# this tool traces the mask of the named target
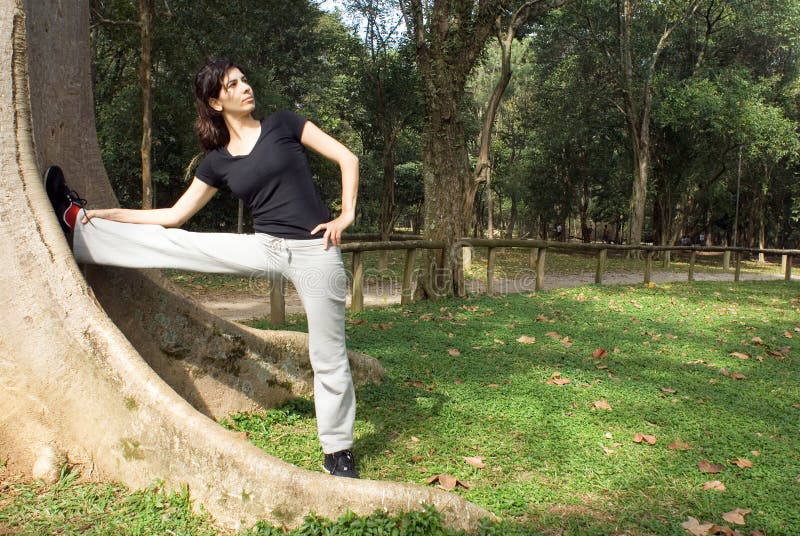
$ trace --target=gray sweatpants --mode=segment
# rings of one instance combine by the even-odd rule
[[[152,225],[120,223],[96,218],[83,225],[79,218],[74,231],[73,251],[78,262],[134,268],[170,268],[202,272],[239,274],[245,276],[272,278],[281,274],[293,283],[305,308],[308,320],[310,362],[314,373],[314,395],[319,438],[324,452],[331,453],[352,447],[355,412],[355,395],[346,348],[344,317],[347,280],[340,249],[332,246],[323,250],[322,239],[296,240],[279,238],[265,234],[198,233]]]

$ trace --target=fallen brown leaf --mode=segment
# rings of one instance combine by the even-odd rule
[[[762,337],[755,336],[757,337],[753,337],[751,340],[752,343],[760,345],[764,343],[764,341],[760,338]]]
[[[449,355],[456,357],[456,356],[460,356],[461,354],[459,350],[454,348],[451,348],[447,351]]]
[[[662,388],[664,387],[660,388],[661,391],[670,394],[674,394],[678,391],[672,388]]]
[[[702,490],[706,491],[710,490],[719,491],[725,491],[726,489],[725,485],[719,480],[709,481],[703,484]]]
[[[571,383],[571,380],[565,378],[561,378],[561,373],[556,371],[552,374],[551,378],[547,380],[547,383],[557,385],[559,386],[564,385]]]
[[[712,523],[703,523],[698,520],[694,517],[688,516],[688,520],[681,524],[682,527],[694,536],[708,536],[713,525]]]
[[[536,342],[536,338],[532,336],[523,335],[516,339],[517,342],[524,344],[533,344]]]
[[[793,338],[793,334],[789,331],[788,330],[784,332],[784,337],[789,338],[789,339]]]
[[[737,458],[737,459],[732,462],[732,463],[740,468],[751,468],[753,467],[753,463],[749,460],[745,458]]]
[[[691,450],[692,448],[691,446],[684,442],[678,441],[674,441],[668,445],[668,448],[672,450],[683,450],[681,451]]]
[[[746,376],[744,374],[740,373],[736,372],[738,373],[732,373],[729,377],[735,380],[741,380],[746,379]]]
[[[593,358],[598,359],[606,358],[608,354],[607,350],[602,348],[598,348],[593,351],[592,356]]]
[[[639,433],[635,433],[633,438],[633,442],[638,443],[636,444],[646,443],[651,446],[656,444],[656,440],[655,436]]]
[[[364,324],[368,321],[364,319],[352,319],[348,321],[351,325],[359,325]]]
[[[737,508],[732,511],[726,513],[722,515],[724,520],[730,523],[743,525],[747,523],[746,522],[744,516],[745,516],[753,511],[749,509],[745,509]]]
[[[700,472],[707,473],[715,474],[725,470],[726,466],[719,464],[714,464],[706,460],[701,460],[698,464],[698,468]]]
[[[549,332],[545,333],[545,336],[558,339],[561,339],[561,335],[560,335],[556,332]]]
[[[749,354],[741,352],[731,352],[729,355],[736,358],[744,360],[749,359],[751,356]]]
[[[468,464],[474,467],[481,469],[485,468],[486,466],[484,462],[485,458],[483,457],[463,457],[464,461]]]
[[[593,408],[596,409],[600,409],[609,411],[613,410],[609,403],[603,400],[600,401],[597,401],[593,403]]]

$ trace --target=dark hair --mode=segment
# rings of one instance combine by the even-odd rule
[[[210,99],[219,97],[223,84],[223,79],[227,71],[233,68],[243,69],[226,58],[209,60],[195,77],[195,97],[198,116],[195,122],[195,129],[200,143],[205,151],[210,151],[226,145],[230,138],[228,130],[221,113],[209,106]]]

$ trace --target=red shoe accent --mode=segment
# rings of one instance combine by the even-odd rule
[[[70,229],[74,229],[77,218],[81,208],[79,205],[72,203],[68,209],[64,212],[63,217],[64,222],[68,225]]]

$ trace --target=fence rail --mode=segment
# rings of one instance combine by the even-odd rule
[[[644,255],[643,283],[650,283],[653,270],[653,258],[657,252],[689,252],[688,282],[694,281],[695,266],[698,254],[721,253],[723,257],[723,269],[729,270],[732,255],[734,263],[734,282],[740,281],[742,256],[762,254],[781,256],[785,280],[789,281],[792,277],[793,258],[800,255],[800,249],[765,249],[717,246],[685,246],[625,245],[598,243],[570,243],[528,239],[488,239],[466,238],[456,242],[456,247],[487,247],[486,294],[494,293],[494,277],[497,248],[521,248],[530,250],[530,267],[535,270],[535,290],[539,292],[544,287],[546,254],[548,250],[572,253],[593,253],[596,257],[595,284],[602,285],[609,251],[639,251]],[[352,272],[351,311],[363,311],[364,301],[364,270],[362,253],[370,251],[406,250],[401,290],[401,304],[411,304],[414,272],[418,250],[427,249],[445,250],[446,246],[444,242],[421,240],[416,235],[391,235],[391,241],[373,241],[380,236],[376,234],[346,235],[341,247],[343,253],[352,253]],[[285,323],[285,304],[284,299],[285,281],[273,282],[270,300],[271,315],[270,322],[273,326]]]

